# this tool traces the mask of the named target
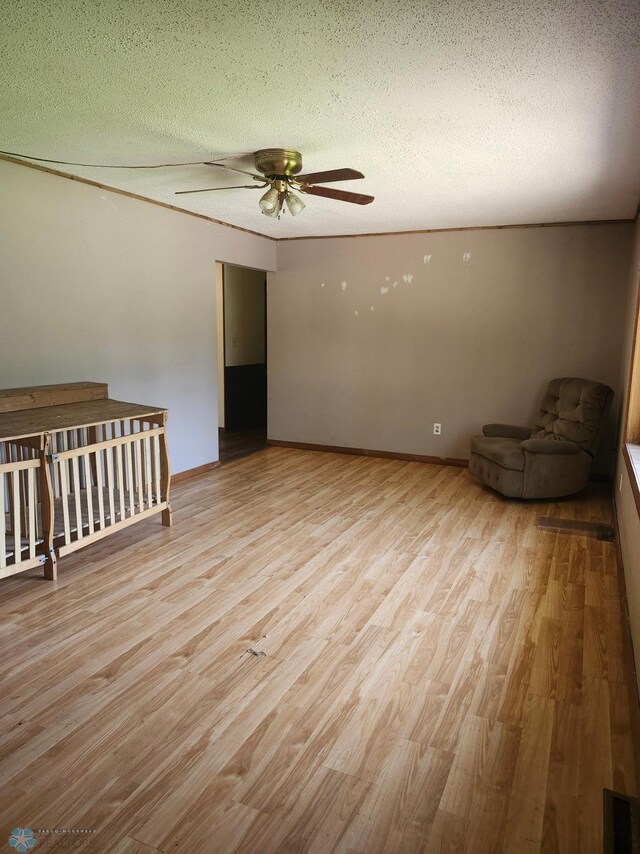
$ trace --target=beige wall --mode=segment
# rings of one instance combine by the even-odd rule
[[[265,360],[265,275],[263,271],[242,268],[232,265],[224,264],[224,298],[225,354],[225,364],[230,367],[244,365],[263,364]]]
[[[620,405],[621,341],[624,332],[632,225],[616,225],[504,229],[343,239],[298,240],[278,243],[278,272],[268,276],[269,438],[467,459],[469,439],[488,421],[530,424],[549,378],[574,374],[607,383],[616,391],[616,413]],[[616,432],[611,426],[605,444],[611,461]],[[433,436],[433,422],[442,422],[442,436]]]
[[[113,193],[10,163],[0,161],[0,387],[82,380],[107,381],[115,398],[169,407],[169,439],[174,473],[218,459],[217,422],[215,260],[269,269],[275,268],[275,242]]]
[[[640,518],[635,503],[626,466],[620,452],[618,459],[618,471],[616,479],[616,504],[622,555],[624,568],[632,636],[636,662],[640,662]],[[637,222],[635,232],[635,246],[629,282],[629,291],[622,380],[626,387],[632,352],[633,336],[638,299],[638,285],[640,278],[640,221]]]

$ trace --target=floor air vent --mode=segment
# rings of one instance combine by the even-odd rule
[[[640,813],[638,800],[617,792],[605,789],[604,794],[604,854],[640,854]]]

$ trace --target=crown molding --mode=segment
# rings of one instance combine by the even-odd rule
[[[425,234],[493,230],[536,228],[549,228],[594,225],[610,225],[631,224],[636,220],[629,218],[624,219],[546,222],[538,223],[510,224],[442,228],[420,229],[401,231],[360,233],[356,234],[343,234],[291,237],[277,238],[278,242],[305,240],[340,239],[353,238],[394,236],[416,234]]]

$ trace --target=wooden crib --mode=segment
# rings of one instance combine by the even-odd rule
[[[43,564],[45,578],[56,579],[58,558],[156,513],[161,513],[163,525],[171,525],[169,460],[166,439],[167,410],[108,399],[108,386],[96,383],[75,383],[66,385],[0,390],[0,523],[0,574],[2,578]]]

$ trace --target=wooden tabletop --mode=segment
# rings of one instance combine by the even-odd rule
[[[165,412],[167,408],[141,405],[106,398],[59,405],[0,413],[0,442],[17,438],[33,436],[43,433],[89,426],[126,419],[144,419],[150,416],[157,415]]]
[[[0,413],[81,402],[108,398],[108,384],[82,381],[81,382],[0,389]]]

